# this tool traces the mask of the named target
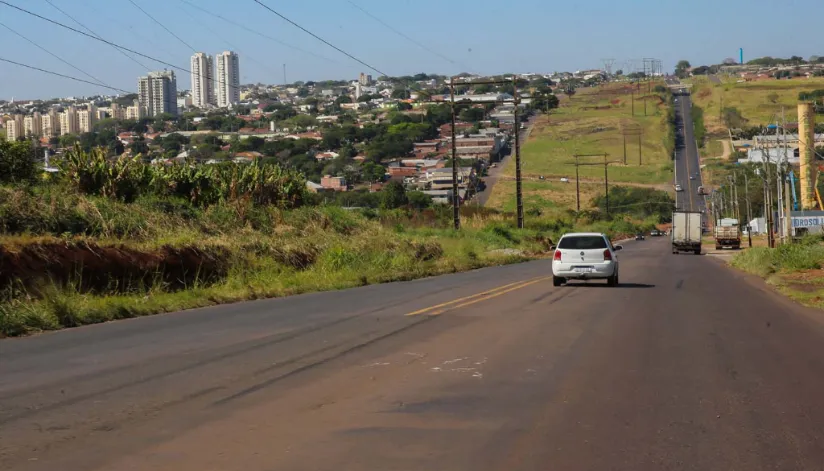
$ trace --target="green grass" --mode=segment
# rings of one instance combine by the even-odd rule
[[[725,132],[726,128],[720,118],[720,106],[737,108],[744,118],[748,120],[747,126],[759,126],[773,123],[779,120],[783,109],[788,122],[796,122],[797,116],[798,92],[824,89],[824,78],[799,78],[788,80],[780,80],[768,79],[739,83],[734,79],[726,79],[720,84],[714,84],[704,77],[695,77],[690,80],[694,85],[691,92],[694,103],[704,109],[707,129],[711,133]]]
[[[551,240],[572,229],[600,230],[614,236],[634,233],[637,223],[620,220],[577,219],[568,213],[527,215],[527,229],[517,230],[513,214],[465,208],[460,231],[451,230],[451,208],[439,207],[423,212],[402,209],[349,211],[335,206],[309,207],[287,210],[231,202],[202,209],[177,200],[142,199],[129,204],[98,197],[77,195],[48,188],[34,190],[0,187],[0,214],[4,234],[0,236],[0,263],[9,270],[0,274],[0,280],[11,280],[0,287],[0,336],[12,336],[225,303],[411,279],[528,260],[546,255]],[[180,254],[189,254],[183,266],[189,273],[182,280],[168,273]],[[74,266],[72,261],[84,255],[93,257],[95,268]],[[502,253],[500,249],[515,249],[514,253]],[[207,274],[207,261],[215,266]],[[102,284],[96,275],[104,273]]]
[[[653,92],[647,97],[648,116],[644,117],[643,102],[635,91],[635,117],[632,116],[631,94],[626,85],[611,84],[603,87],[580,90],[549,115],[539,115],[528,141],[521,146],[522,174],[527,180],[545,176],[547,183],[524,184],[525,205],[532,205],[543,210],[574,208],[575,154],[608,154],[608,160],[616,163],[609,165],[609,180],[614,183],[663,184],[671,180],[673,168],[667,146],[668,133],[667,118],[668,105],[662,103],[658,95]],[[508,210],[514,207],[514,185],[502,180],[494,188],[488,206]],[[604,179],[603,165],[581,165],[579,169],[580,178],[598,186]],[[626,144],[627,165],[624,165],[623,129],[638,129],[642,130],[641,149],[641,165],[639,165],[638,137],[628,136]],[[581,163],[603,163],[603,157],[581,158]],[[514,179],[515,165],[507,165],[505,177]],[[567,177],[574,182],[569,185],[555,183],[561,177]],[[590,192],[582,201],[582,209],[587,206],[594,193]]]
[[[719,136],[707,136],[706,138],[705,145],[699,149],[701,157],[704,158],[708,157],[711,158],[721,157],[724,151],[723,145],[719,140]]]
[[[738,254],[732,259],[731,264],[736,267],[745,271],[765,278],[778,273],[790,273],[805,270],[820,269],[824,259],[824,246],[819,243],[819,237],[800,243],[782,245],[774,249],[763,247],[754,247]]]

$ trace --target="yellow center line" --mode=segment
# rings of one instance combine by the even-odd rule
[[[433,316],[438,315],[450,310],[456,309],[499,296],[507,293],[551,278],[551,276],[545,276],[512,283],[476,294],[426,308],[406,314],[406,316],[413,316],[428,313]]]

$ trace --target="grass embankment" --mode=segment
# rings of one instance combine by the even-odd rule
[[[442,207],[424,211],[400,210],[348,210],[338,207],[305,207],[288,210],[237,200],[205,207],[195,206],[185,199],[147,196],[126,204],[106,197],[82,195],[62,187],[45,185],[32,188],[0,187],[0,286],[0,336],[11,336],[224,303],[403,280],[527,260],[542,256],[559,234],[573,228],[603,231],[615,236],[634,233],[636,225],[622,221],[587,221],[566,216],[561,218],[529,217],[527,230],[514,229],[512,215],[486,211],[464,214],[462,231],[451,230],[451,208]]]
[[[824,78],[799,78],[784,80],[765,79],[739,83],[737,78],[722,78],[722,84],[711,83],[706,77],[695,77],[689,80],[693,85],[691,93],[693,102],[704,110],[705,122],[708,133],[714,136],[725,136],[727,128],[721,117],[721,107],[737,109],[746,121],[747,126],[761,126],[776,122],[780,118],[783,108],[788,122],[796,122],[796,111],[799,92],[824,89]]]
[[[611,183],[630,183],[664,187],[671,180],[672,168],[668,141],[672,139],[667,121],[669,106],[655,90],[648,94],[644,85],[640,98],[636,88],[635,95],[635,117],[632,116],[632,97],[630,84],[611,84],[600,87],[581,89],[550,114],[539,116],[528,141],[522,144],[522,172],[525,182],[523,190],[526,211],[537,208],[575,209],[575,171],[573,154],[608,154],[608,160],[621,162],[609,166],[609,179]],[[582,209],[590,208],[593,197],[603,193],[604,169],[602,165],[582,166],[580,168]],[[515,165],[507,165],[504,177],[495,186],[487,207],[509,210],[515,207]],[[623,164],[624,157],[623,130],[638,130],[642,131],[641,146],[641,165],[639,165],[638,137],[627,136],[627,165]],[[603,157],[581,158],[581,163],[603,163]],[[570,178],[570,184],[558,182],[561,177]],[[644,101],[647,101],[647,117],[644,116]],[[546,180],[538,180],[538,176],[544,176]]]
[[[824,308],[824,245],[820,236],[809,236],[799,243],[782,245],[774,249],[766,247],[755,247],[741,252],[732,259],[731,264],[739,269],[763,278],[780,292],[808,306],[820,308]]]

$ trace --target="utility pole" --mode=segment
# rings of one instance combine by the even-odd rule
[[[608,172],[608,168],[607,155],[605,152],[604,157],[604,175],[605,189],[606,211],[608,217],[610,213],[609,198]]]
[[[643,165],[642,164],[642,131],[640,131],[638,135],[638,142],[639,162],[639,166]]]
[[[454,78],[450,78],[450,91],[452,138],[451,141],[452,165],[452,186],[453,218],[454,230],[460,230],[460,206],[458,190],[458,177],[456,133],[455,104],[455,99]]]
[[[626,165],[627,163],[627,155],[626,138],[626,134],[622,132],[623,142],[623,164]]]
[[[744,191],[745,190],[746,209],[747,213],[747,225],[749,228],[750,221],[752,221],[751,209],[751,205],[750,200],[748,194],[748,177],[745,171],[744,177],[745,185]]]
[[[457,134],[456,125],[456,109],[459,104],[465,104],[472,106],[483,104],[492,104],[511,103],[515,104],[514,119],[514,136],[516,168],[516,193],[518,213],[518,228],[524,228],[524,217],[522,191],[522,183],[520,153],[520,138],[519,107],[521,100],[519,93],[515,90],[513,101],[505,100],[490,100],[472,101],[464,100],[456,102],[454,77],[451,77],[449,83],[451,108],[452,140],[453,206],[454,229],[460,229],[460,205],[458,191],[458,162],[456,138]],[[464,85],[499,85],[512,83],[514,89],[517,85],[516,77],[510,80],[500,80],[468,82]]]
[[[580,214],[580,185],[578,157],[580,156],[574,155],[575,159],[576,159],[575,163],[576,181],[576,212]]]
[[[522,194],[521,159],[520,158],[520,138],[519,113],[520,95],[517,89],[517,81],[513,74],[512,82],[515,108],[514,113],[515,152],[516,168],[516,185],[517,223],[517,227],[520,229],[524,228],[524,212]]]
[[[620,162],[613,161],[611,162],[607,160],[608,154],[605,153],[601,154],[579,154],[573,155],[575,162],[570,164],[576,166],[576,207],[578,212],[580,212],[580,188],[579,184],[580,180],[579,175],[579,166],[593,166],[604,165],[604,179],[605,191],[606,211],[608,216],[610,213],[609,194],[608,165]],[[580,163],[579,159],[582,157],[603,157],[603,162]]]

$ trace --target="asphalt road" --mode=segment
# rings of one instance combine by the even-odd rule
[[[709,257],[671,255],[666,237],[639,242],[627,242],[621,254],[623,287],[607,288],[601,282],[552,288],[547,261],[488,269],[423,280],[224,306],[87,327],[22,339],[0,340],[0,470],[16,470],[224,470],[630,470],[815,470],[824,464],[824,360],[822,315],[791,303]]]
[[[697,194],[699,187],[703,185],[700,167],[700,161],[691,113],[691,100],[689,95],[677,96],[678,102],[675,107],[677,132],[676,133],[675,180],[675,184],[681,185],[683,192],[676,192],[676,207],[683,210],[698,211],[705,209],[705,196]],[[690,179],[691,175],[695,179]]]
[[[492,193],[494,186],[504,174],[505,167],[510,164],[510,161],[514,160],[514,138],[510,143],[513,149],[498,162],[496,167],[488,169],[488,175],[483,178],[486,185],[483,191],[479,191],[474,198],[469,204],[477,204],[481,206],[485,206]],[[538,115],[533,115],[522,123],[527,127],[519,132],[520,145],[523,147],[531,130],[535,123]]]

